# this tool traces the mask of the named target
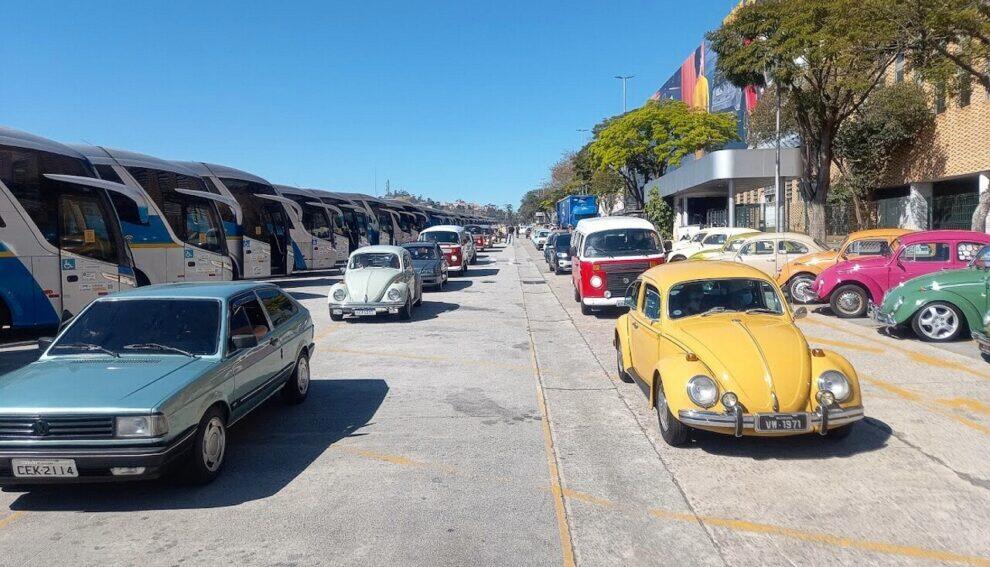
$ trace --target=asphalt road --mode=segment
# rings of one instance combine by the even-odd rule
[[[481,263],[442,292],[429,293],[411,323],[386,319],[331,323],[325,309],[325,292],[336,276],[321,275],[277,281],[311,309],[317,327],[311,396],[303,405],[291,408],[273,400],[232,431],[225,474],[212,485],[194,489],[165,482],[0,492],[0,565],[502,565],[555,565],[965,564],[990,565],[990,396],[987,391],[990,369],[965,342],[953,347],[954,353],[912,340],[887,337],[870,328],[816,313],[800,323],[811,343],[849,356],[861,374],[868,420],[842,443],[811,437],[765,440],[698,434],[689,448],[667,448],[639,389],[615,377],[611,339],[615,313],[581,316],[567,277],[549,275],[540,255],[527,242],[481,255]],[[31,360],[32,351],[0,352],[0,372]]]

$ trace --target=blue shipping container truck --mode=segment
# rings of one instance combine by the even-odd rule
[[[559,226],[564,227],[577,224],[579,220],[598,216],[598,209],[597,200],[594,195],[573,195],[564,198],[557,202],[556,206],[558,222]]]

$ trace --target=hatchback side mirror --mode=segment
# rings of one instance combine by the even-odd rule
[[[235,335],[230,339],[233,345],[237,350],[253,348],[258,345],[257,337],[253,334],[245,334],[243,335]]]
[[[807,317],[808,312],[807,307],[801,306],[794,310],[793,315],[794,320],[801,319]]]
[[[50,347],[51,347],[54,342],[54,337],[42,337],[37,339],[37,343],[39,351],[46,351]]]

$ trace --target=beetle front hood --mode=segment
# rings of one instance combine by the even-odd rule
[[[678,322],[676,338],[710,368],[723,394],[726,390],[735,391],[748,412],[774,411],[772,393],[776,394],[780,411],[804,411],[811,390],[809,349],[804,336],[786,316],[750,315],[739,313],[725,313]]]
[[[343,277],[349,298],[353,301],[375,302],[380,301],[386,290],[396,279],[402,275],[402,271],[388,268],[364,268],[360,269],[348,269]]]
[[[152,409],[166,397],[213,364],[211,360],[174,355],[157,355],[143,356],[125,355],[117,358],[102,356],[62,356],[37,361],[0,378],[0,413],[19,412],[35,410],[46,411],[104,410],[117,408]]]

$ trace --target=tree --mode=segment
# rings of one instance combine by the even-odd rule
[[[889,0],[885,17],[895,20],[906,36],[906,54],[914,70],[931,84],[952,86],[956,91],[967,86],[974,79],[990,92],[990,0]]]
[[[804,171],[799,185],[806,205],[810,235],[824,241],[826,230],[824,207],[829,193],[836,138],[842,125],[866,100],[881,81],[905,44],[904,31],[895,21],[877,16],[885,13],[891,0],[765,0],[739,8],[722,27],[707,36],[718,57],[718,70],[736,86],[775,84],[793,105],[795,123],[802,140]]]
[[[661,197],[658,188],[655,186],[650,189],[648,199],[645,204],[645,213],[648,220],[656,227],[662,238],[667,239],[672,238],[673,227],[674,223],[674,211],[667,201]]]
[[[645,204],[644,188],[651,181],[664,175],[669,167],[678,165],[683,157],[697,151],[715,149],[737,138],[735,117],[727,113],[710,114],[705,111],[691,108],[680,100],[649,101],[644,106],[617,117],[611,118],[595,127],[595,138],[587,149],[598,170],[607,171],[619,176],[629,194],[641,209]]]
[[[902,82],[878,88],[840,129],[836,139],[836,164],[841,172],[830,200],[851,200],[854,205],[857,223],[861,228],[865,226],[866,215],[861,200],[864,195],[882,184],[889,171],[894,156],[908,146],[926,128],[933,124],[934,118],[930,108],[928,96],[922,87],[912,82]]]

